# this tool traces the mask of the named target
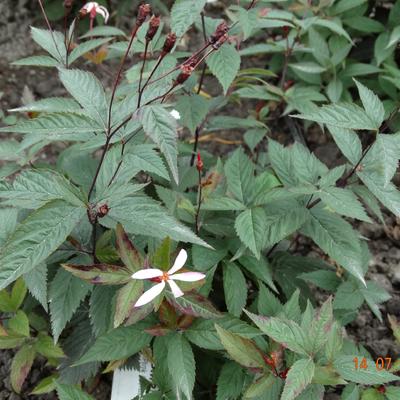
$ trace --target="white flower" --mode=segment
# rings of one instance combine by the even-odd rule
[[[205,278],[204,274],[196,272],[187,272],[175,274],[175,273],[183,267],[187,259],[187,253],[183,248],[179,253],[171,269],[167,272],[157,269],[150,268],[141,270],[133,274],[131,278],[135,279],[146,280],[146,279],[159,281],[159,283],[148,290],[141,296],[135,304],[135,307],[140,307],[150,302],[158,296],[164,289],[167,281],[175,298],[181,297],[184,294],[175,282],[175,281],[180,281],[193,282],[201,280]]]
[[[174,109],[174,111],[173,109],[170,113],[171,116],[177,120],[180,120],[181,117],[179,112],[178,111]]]
[[[96,15],[99,14],[104,18],[106,24],[109,18],[109,13],[107,9],[103,6],[100,5],[96,2],[88,2],[82,7],[81,11],[83,11],[90,14],[91,18],[95,18]]]

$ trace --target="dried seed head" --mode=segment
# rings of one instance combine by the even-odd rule
[[[64,8],[68,10],[70,10],[72,8],[74,0],[65,0],[64,3]]]
[[[200,152],[198,152],[197,155],[197,160],[196,167],[199,172],[202,172],[204,165],[204,164],[201,157]]]
[[[153,16],[150,20],[148,30],[146,34],[146,40],[151,41],[154,37],[157,32],[160,25],[160,18],[156,16]]]
[[[194,68],[192,65],[188,64],[183,64],[181,67],[181,72],[178,76],[176,80],[176,83],[179,84],[183,84],[191,75],[194,69]]]
[[[279,377],[283,379],[286,379],[287,377],[288,371],[289,373],[289,368],[288,368],[283,371],[279,373]]]
[[[139,26],[140,26],[144,23],[146,19],[151,13],[151,8],[150,4],[149,4],[145,3],[147,4],[142,4],[139,6],[138,13],[136,21],[136,25]]]
[[[98,209],[98,210],[97,214],[98,218],[102,218],[106,216],[108,214],[109,210],[109,206],[106,204],[102,204]]]
[[[224,21],[218,25],[215,32],[210,36],[210,43],[213,44],[217,43],[220,39],[222,37],[229,32],[229,28],[226,22]]]
[[[166,38],[164,44],[163,49],[163,53],[170,53],[174,46],[177,38],[175,33],[169,33]]]
[[[216,50],[217,50],[227,41],[229,37],[227,33],[226,33],[218,39],[218,41],[213,44],[212,43],[212,47]]]

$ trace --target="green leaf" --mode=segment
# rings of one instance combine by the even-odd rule
[[[161,238],[169,237],[176,241],[188,242],[198,244],[203,246],[210,247],[203,240],[198,237],[188,228],[179,222],[173,217],[162,207],[156,202],[150,198],[145,196],[138,196],[122,200],[114,204],[110,204],[110,211],[107,217],[122,224],[125,230],[129,233],[144,235]],[[100,222],[105,223],[104,219]],[[112,226],[113,228],[114,224],[109,224]]]
[[[88,282],[92,284],[107,285],[118,285],[128,283],[131,279],[131,274],[128,269],[124,267],[116,265],[104,264],[82,265],[74,264],[62,264],[62,267],[73,275]]]
[[[312,62],[301,62],[293,64],[289,64],[290,67],[296,71],[299,71],[304,73],[313,74],[319,74],[325,71],[327,69],[323,67],[322,68],[319,64]]]
[[[23,336],[28,337],[30,336],[29,320],[27,316],[22,310],[18,310],[14,316],[9,320],[9,322],[8,326],[11,332],[15,335]]]
[[[245,255],[239,258],[239,263],[249,272],[256,278],[261,281],[267,284],[270,288],[276,292],[278,291],[273,281],[271,264],[270,265],[265,257],[260,257],[259,261],[255,257]]]
[[[172,116],[160,105],[156,105],[154,106],[147,106],[142,108],[139,117],[143,125],[143,128],[145,132],[158,146],[165,157],[172,174],[176,183],[179,181],[177,162],[177,128],[176,123]]]
[[[25,134],[35,134],[35,139],[32,144],[45,140],[49,142],[54,141],[86,141],[94,137],[94,133],[103,131],[103,129],[95,122],[83,115],[69,114],[59,114],[55,115],[45,115],[40,117],[17,123],[16,125],[0,128],[0,132],[18,133]]]
[[[257,25],[258,21],[257,20],[257,10],[253,9],[248,10],[241,7],[239,8],[238,9],[238,16],[240,27],[242,28],[244,36],[243,35],[243,40],[247,40],[251,35],[253,31]]]
[[[68,61],[69,65],[70,65],[80,57],[84,55],[94,49],[103,45],[111,40],[110,38],[104,38],[102,39],[95,39],[84,42],[80,44],[72,50],[68,58]]]
[[[30,394],[35,395],[37,395],[49,393],[55,390],[56,385],[55,382],[57,378],[57,375],[51,375],[43,379],[35,386]]]
[[[194,134],[196,129],[203,121],[207,115],[209,111],[210,106],[210,102],[204,97],[200,95],[195,94],[190,96],[180,96],[176,104],[176,108],[179,112],[181,116],[181,123],[185,126]]]
[[[223,282],[226,305],[229,313],[233,315],[238,317],[241,315],[242,311],[246,304],[247,298],[247,289],[246,280],[243,274],[238,266],[234,263],[224,262],[223,277]]]
[[[133,280],[128,283],[118,290],[116,298],[115,312],[114,319],[114,327],[120,326],[134,311],[134,305],[139,298],[143,291],[143,282],[138,280]]]
[[[177,333],[169,340],[168,355],[168,363],[169,371],[172,377],[173,383],[177,391],[183,392],[187,399],[191,399],[195,381],[195,362],[193,353],[189,343],[181,334]]]
[[[264,369],[265,363],[261,352],[251,340],[242,337],[238,335],[232,333],[224,329],[216,324],[215,326],[218,334],[223,345],[226,350],[231,358],[243,366],[247,368],[259,368]]]
[[[326,105],[318,108],[313,112],[307,114],[293,115],[293,117],[312,121],[341,128],[360,130],[372,130],[376,131],[380,128],[375,121],[361,108],[355,104],[351,103],[336,103],[334,104]]]
[[[281,318],[258,316],[247,311],[245,311],[252,321],[266,334],[274,340],[285,345],[286,347],[295,352],[303,355],[307,355],[307,349],[309,341],[308,336],[300,326],[296,322]]]
[[[29,170],[24,171],[16,177],[11,186],[4,191],[0,190],[0,198],[7,199],[4,203],[25,208],[32,209],[38,208],[50,201],[59,199],[65,201],[74,206],[81,207],[85,206],[83,195],[80,192],[75,186],[62,175],[55,171],[43,169]]]
[[[11,385],[13,389],[16,393],[20,393],[23,385],[31,369],[35,357],[35,353],[32,347],[33,346],[25,345],[18,350],[13,359],[11,365],[11,374],[10,372]]]
[[[40,46],[44,49],[60,63],[65,65],[66,55],[66,48],[64,39],[64,35],[60,32],[56,31],[52,31],[31,27],[31,35],[33,40]]]
[[[313,342],[312,353],[315,354],[322,348],[328,339],[328,335],[332,328],[333,322],[333,318],[332,299],[330,296],[322,305],[320,309],[316,314],[311,323],[311,328],[310,333],[311,341]]]
[[[386,390],[385,395],[388,400],[395,400],[399,398],[400,396],[400,387],[390,386],[385,388],[387,389]]]
[[[71,274],[63,269],[59,269],[49,288],[49,298],[52,330],[55,342],[57,342],[62,331],[89,291],[91,287],[89,284],[75,277]]]
[[[362,145],[360,140],[356,133],[352,130],[338,127],[330,125],[327,126],[330,132],[337,145],[346,158],[354,165],[356,165],[360,159],[362,155]]]
[[[371,220],[366,213],[362,205],[357,198],[353,192],[349,190],[336,187],[328,187],[320,192],[319,196],[324,203],[333,210],[342,215],[349,217],[358,219],[362,221],[371,222]]]
[[[27,288],[22,278],[19,278],[14,284],[12,290],[11,289],[10,302],[13,309],[14,310],[18,310],[21,306],[22,305],[25,298],[27,292]]]
[[[290,369],[286,379],[285,385],[282,394],[281,400],[293,400],[302,393],[311,382],[314,374],[315,366],[311,359],[302,359],[295,362]]]
[[[228,184],[228,191],[234,195],[241,203],[246,204],[251,194],[251,184],[254,172],[254,166],[253,164],[244,152],[242,148],[238,148],[228,160],[225,165],[225,173]]]
[[[9,110],[11,112],[22,112],[53,113],[75,113],[84,115],[84,112],[76,101],[72,99],[60,97],[51,97],[44,99],[38,100],[23,106]]]
[[[101,121],[103,127],[107,127],[108,107],[107,102],[103,86],[97,78],[90,72],[78,70],[60,69],[59,73],[61,81],[67,90],[75,99],[88,113],[92,119],[99,122]]]
[[[79,388],[75,386],[64,384],[62,384],[58,382],[56,382],[56,387],[57,393],[59,397],[59,400],[93,400],[93,398]]]
[[[360,243],[357,236],[350,225],[345,221],[334,214],[325,211],[319,207],[315,207],[311,209],[311,218],[304,226],[302,230],[305,235],[311,237],[315,243],[333,259],[341,265],[352,275],[365,284],[364,276],[364,272],[362,267]]]
[[[394,381],[398,381],[400,378],[397,376],[385,370],[380,371],[376,369],[375,362],[370,359],[366,359],[367,368],[363,369],[363,368],[356,369],[354,359],[357,356],[353,355],[343,355],[336,358],[334,362],[334,367],[344,379],[353,382],[368,385],[383,384]]]
[[[89,313],[91,322],[93,327],[93,332],[96,337],[107,332],[111,328],[112,324],[113,310],[113,301],[115,294],[115,290],[113,287],[105,286],[96,286],[93,290],[90,299],[90,309]]]
[[[259,260],[260,257],[260,252],[263,247],[264,232],[267,222],[267,218],[265,213],[263,209],[258,207],[254,207],[256,208],[248,209],[239,214],[235,221],[235,229],[238,235],[241,240],[253,253]]]
[[[49,56],[32,56],[24,58],[15,61],[11,63],[11,65],[20,66],[28,66],[49,67],[55,67],[59,64],[57,60]]]
[[[140,323],[130,326],[117,328],[97,338],[93,345],[81,358],[76,365],[79,365],[95,361],[108,361],[121,359],[130,357],[140,351],[150,343],[152,336],[143,331],[144,327]]]
[[[182,36],[196,20],[198,16],[204,7],[206,0],[176,0],[171,10],[171,28],[172,32],[175,32],[178,37]]]
[[[234,362],[226,362],[223,366],[219,375],[217,383],[217,391],[216,400],[236,399],[239,398],[242,393],[243,388],[246,381],[246,374],[241,366]]]
[[[190,292],[181,297],[177,298],[171,297],[173,296],[168,296],[168,301],[174,305],[180,312],[186,315],[191,315],[196,317],[200,317],[210,319],[220,318],[222,315],[213,305],[208,299],[196,293]]]
[[[210,350],[224,350],[215,327],[215,321],[208,319],[197,319],[185,332],[185,336],[194,344],[202,348]],[[238,335],[244,338],[250,339],[261,335],[261,332],[256,328],[235,317],[227,315],[218,319],[218,326],[230,332]]]
[[[18,210],[11,208],[0,208],[0,219],[2,223],[0,226],[0,249],[5,244],[10,235],[14,232],[17,225]]]
[[[256,380],[247,388],[243,398],[246,399],[260,398],[262,396],[266,393],[268,393],[275,383],[275,382],[277,378],[270,374],[267,374],[262,376]]]
[[[124,264],[130,271],[135,272],[143,268],[143,258],[133,244],[124,230],[121,224],[117,224],[116,231],[116,245],[118,253],[121,259]]]
[[[382,103],[376,95],[376,94],[356,80],[354,79],[359,92],[360,98],[362,102],[364,108],[369,117],[372,118],[378,127],[379,128],[384,120],[385,115],[385,111]]]
[[[85,214],[85,209],[72,206],[65,202],[60,200],[55,200],[34,212],[22,222],[11,236],[0,252],[0,289],[2,289],[22,275],[28,272],[44,261],[51,254],[62,244],[78,222]]]
[[[39,333],[36,343],[34,344],[34,348],[38,353],[47,358],[59,358],[64,357],[64,353],[60,346],[54,343],[53,339],[49,336],[45,334],[41,333]]]
[[[378,67],[386,60],[392,55],[395,49],[395,44],[390,45],[389,47],[390,36],[389,32],[385,31],[380,34],[375,41],[374,48],[374,54],[376,61],[376,63]]]
[[[34,269],[23,275],[24,280],[27,287],[32,296],[42,305],[46,312],[48,311],[47,296],[48,289],[47,288],[47,268],[46,264],[42,263],[37,265]]]
[[[225,95],[235,78],[240,68],[241,60],[240,54],[232,44],[224,43],[218,50],[213,52],[207,57],[206,62],[212,73],[214,74],[222,85]]]
[[[257,303],[258,312],[265,316],[276,316],[282,309],[282,305],[280,302],[269,289],[262,284],[260,284],[258,299],[258,305]]]
[[[232,198],[226,197],[218,197],[212,198],[209,197],[202,203],[201,208],[202,210],[219,211],[232,211],[239,210],[237,211],[243,210],[246,208],[244,204]]]

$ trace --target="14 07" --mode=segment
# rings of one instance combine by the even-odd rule
[[[391,357],[378,357],[375,361],[375,366],[376,370],[380,371],[383,370],[389,370],[391,366],[392,361]],[[355,367],[356,370],[367,369],[369,368],[368,361],[365,357],[361,359],[360,360],[357,356],[353,360]]]

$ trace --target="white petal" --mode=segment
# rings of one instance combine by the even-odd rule
[[[132,276],[133,279],[149,279],[163,276],[163,271],[162,271],[158,269],[144,269],[134,273]]]
[[[175,261],[172,267],[168,272],[170,274],[172,274],[181,269],[184,265],[188,257],[187,253],[183,248],[179,253],[175,260]]]
[[[103,6],[99,6],[96,8],[96,12],[101,15],[102,15],[105,21],[106,24],[109,18],[109,13],[107,9]]]
[[[81,8],[84,9],[89,12],[94,8],[100,7],[98,6],[100,5],[96,2],[89,2],[87,3]]]
[[[174,119],[179,120],[181,119],[180,113],[176,110],[175,109],[171,111],[170,114]]]
[[[173,280],[169,280],[167,281],[170,287],[175,298],[183,296],[184,294],[180,288],[178,286]]]
[[[150,302],[158,296],[163,290],[165,286],[165,282],[163,280],[162,282],[154,286],[150,289],[148,290],[139,298],[134,307],[139,307],[144,305]]]
[[[201,273],[197,272],[183,272],[185,273],[175,274],[169,277],[171,278],[169,279],[181,281],[193,282],[201,280],[205,278],[205,275]]]

